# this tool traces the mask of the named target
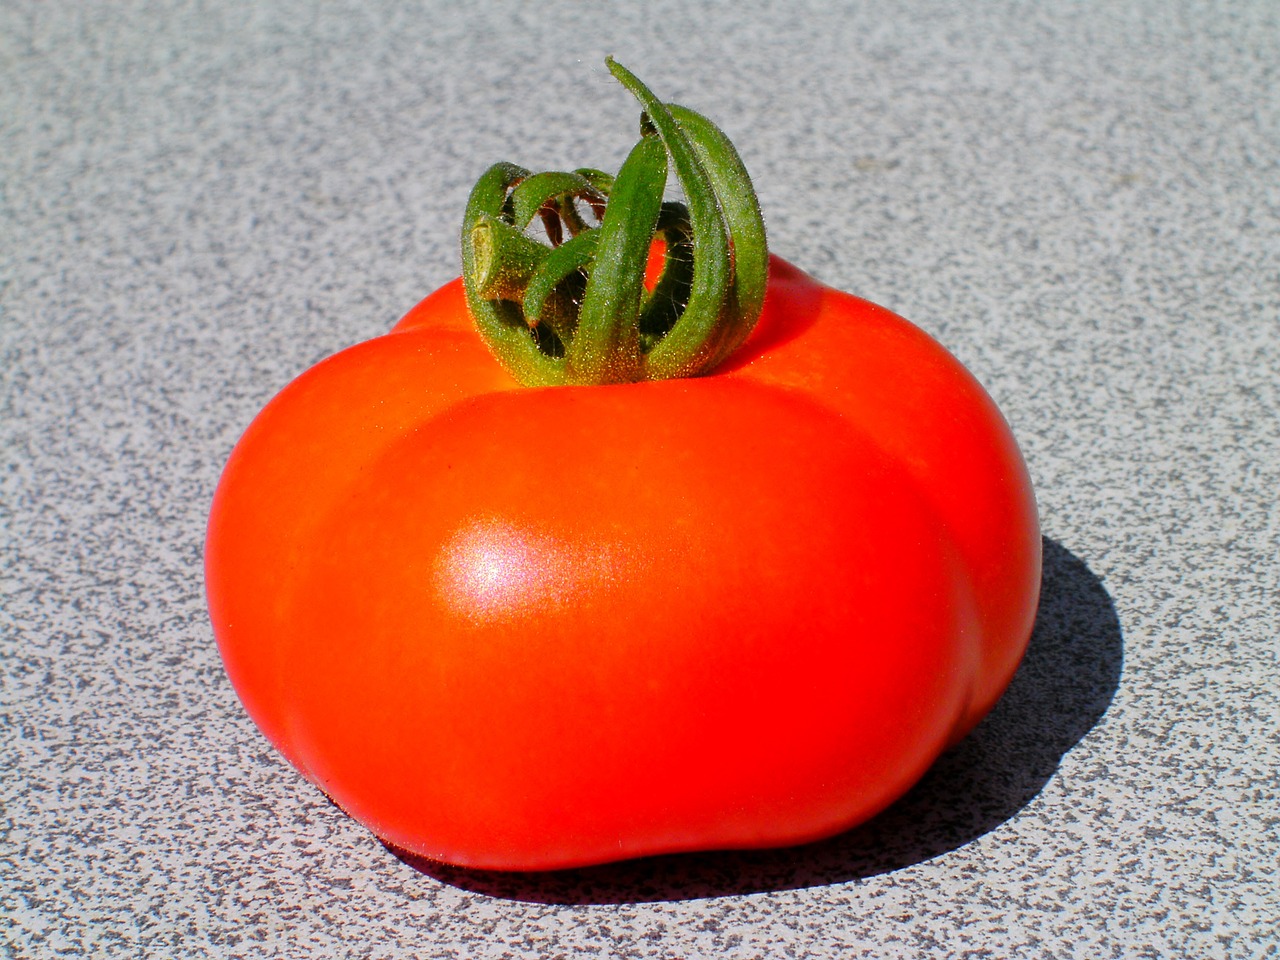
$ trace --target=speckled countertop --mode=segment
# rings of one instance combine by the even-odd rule
[[[1270,2],[607,3],[175,2],[93,4],[15,0],[0,5],[0,573],[3,656],[0,692],[0,957],[1208,957],[1277,957],[1280,734],[1280,511],[1280,6]],[[1047,541],[1042,611],[1026,664],[996,712],[887,815],[845,836],[798,850],[663,858],[551,876],[476,875],[402,862],[305,784],[258,735],[221,671],[202,597],[203,521],[219,471],[238,434],[273,392],[320,357],[381,332],[421,296],[456,273],[455,230],[470,182],[497,158],[537,167],[616,166],[632,139],[637,110],[601,65],[609,51],[675,99],[712,114],[737,141],[759,187],[774,250],[832,284],[885,304],[930,330],[978,375],[1012,422],[1035,480]],[[574,97],[593,101],[602,134],[592,139]]]

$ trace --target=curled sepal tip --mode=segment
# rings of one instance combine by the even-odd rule
[[[763,223],[755,194],[741,159],[724,133],[700,113],[661,102],[636,76],[609,57],[607,67],[642,105],[641,138],[615,176],[588,168],[535,174],[509,163],[492,166],[474,187],[464,218],[462,241],[465,290],[478,330],[502,363],[520,380],[528,385],[617,383],[707,374],[743,342],[758,318],[763,302],[768,260]],[[669,169],[680,183],[686,202],[663,201]],[[660,256],[661,269],[655,282],[646,279],[653,256]],[[529,235],[536,225],[545,232],[545,243]]]

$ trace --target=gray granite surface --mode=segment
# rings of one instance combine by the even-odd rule
[[[1278,548],[1280,544],[1280,3],[1133,2],[658,3],[135,2],[0,2],[0,588],[0,958],[123,957],[1280,957]],[[637,109],[602,67],[611,52],[669,97],[709,112],[734,136],[759,187],[774,250],[828,282],[890,306],[940,338],[988,387],[1018,434],[1036,484],[1047,548],[1042,610],[1027,662],[994,714],[883,818],[831,841],[785,851],[670,857],[548,876],[473,874],[399,860],[299,778],[258,735],[222,672],[204,605],[200,554],[209,499],[231,445],[263,402],[324,355],[381,332],[421,296],[458,272],[454,235],[469,184],[489,162],[507,158],[538,169],[617,165],[633,138]]]

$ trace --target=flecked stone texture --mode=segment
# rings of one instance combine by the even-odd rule
[[[0,630],[0,958],[479,957],[1280,957],[1280,773],[1280,400],[1280,6],[1273,2],[713,2],[395,4],[388,1],[0,3]],[[1047,545],[1043,607],[1027,663],[995,713],[883,818],[831,841],[787,851],[669,857],[550,876],[477,875],[400,860],[303,782],[258,735],[222,672],[204,608],[200,554],[209,499],[231,445],[258,409],[290,378],[328,353],[376,334],[457,270],[456,230],[468,186],[488,163],[505,158],[536,168],[616,167],[633,138],[637,109],[601,64],[611,52],[671,98],[712,114],[738,143],[758,185],[774,250],[828,282],[889,306],[940,338],[990,389],[1019,437],[1035,480]]]

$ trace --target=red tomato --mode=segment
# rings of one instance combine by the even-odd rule
[[[1013,675],[1029,636],[1039,591],[1040,545],[1034,501],[1021,454],[997,409],[972,376],[929,336],[885,309],[825,287],[774,257],[764,314],[744,348],[712,376],[608,386],[522,388],[497,365],[473,330],[459,280],[423,300],[387,335],[341,352],[298,377],[265,408],[236,447],[214,498],[205,567],[212,620],[228,673],[254,720],[298,769],[382,839],[421,856],[473,867],[522,870],[559,868],[675,851],[788,845],[838,833],[890,805],[990,709]]]

